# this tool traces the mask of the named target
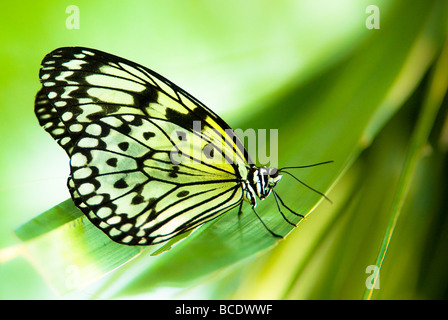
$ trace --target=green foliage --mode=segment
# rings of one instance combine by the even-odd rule
[[[1,280],[6,283],[0,297],[36,298],[53,296],[38,279],[43,278],[46,284],[69,297],[105,298],[141,295],[152,297],[271,299],[411,299],[446,298],[448,294],[445,272],[448,262],[443,251],[447,243],[446,204],[442,201],[446,190],[447,111],[447,4],[443,1],[393,1],[340,1],[324,0],[288,2],[278,4],[269,10],[233,2],[229,4],[203,2],[200,11],[182,7],[184,2],[176,1],[178,11],[170,10],[169,4],[130,2],[119,14],[150,12],[140,23],[124,20],[113,35],[104,36],[106,26],[114,28],[117,12],[104,2],[79,4],[82,19],[79,31],[64,28],[65,5],[42,5],[44,21],[36,38],[46,34],[44,45],[17,30],[6,38],[9,50],[2,61],[26,55],[28,69],[19,70],[25,75],[21,81],[10,81],[11,90],[1,89],[2,139],[0,163],[15,163],[2,169],[0,198],[2,226],[9,236],[1,236],[0,255]],[[68,160],[32,118],[33,96],[38,88],[37,68],[44,54],[62,45],[80,45],[93,47],[126,57],[158,71],[206,103],[235,128],[279,129],[279,166],[296,166],[331,160],[333,164],[293,171],[300,179],[320,191],[328,191],[333,205],[285,175],[275,189],[289,206],[307,217],[295,229],[282,219],[272,197],[260,203],[257,208],[266,224],[277,233],[289,235],[279,242],[267,232],[247,205],[241,217],[233,210],[217,220],[208,223],[188,236],[154,248],[127,247],[114,243],[87,221],[68,199],[41,215],[37,215],[67,197],[63,192],[58,198],[36,199],[64,187],[64,181],[49,188],[18,187],[29,181],[67,175],[67,167],[52,172],[48,167]],[[375,3],[381,10],[381,30],[368,30],[365,26],[365,7]],[[370,291],[366,288],[366,267],[380,265],[378,289]],[[23,275],[22,288],[42,294],[37,296],[10,290]],[[39,48],[34,51],[16,49],[19,37]],[[15,145],[5,136],[19,133],[18,122],[24,132]],[[319,11],[334,14],[334,22],[316,18]],[[142,43],[135,34],[148,29],[148,38]],[[29,219],[31,220],[15,230],[18,239],[10,238],[10,230]],[[7,77],[17,71],[13,64],[5,67]],[[9,171],[30,173],[31,179],[21,175],[11,175]],[[27,259],[14,262],[8,258],[15,254]],[[57,20],[62,30],[49,30]],[[29,199],[35,206],[20,203],[19,199]],[[12,160],[21,158],[30,159],[27,163]],[[216,82],[210,81],[210,74],[216,75]],[[91,19],[102,21],[95,27]],[[216,90],[206,96],[210,86]],[[10,111],[14,101],[19,107]],[[22,144],[37,145],[27,149]],[[22,12],[31,19],[32,13]],[[105,12],[100,18],[95,12]]]

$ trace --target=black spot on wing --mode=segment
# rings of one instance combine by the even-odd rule
[[[135,104],[140,107],[146,107],[151,103],[157,103],[158,97],[158,92],[154,87],[150,86],[147,85],[145,89],[145,90],[142,91],[133,95]]]
[[[172,170],[171,172],[170,170],[169,177],[173,178],[177,178],[178,176],[179,166],[174,166],[173,165]]]
[[[136,205],[142,203],[143,203],[144,199],[145,198],[141,195],[139,194],[135,196],[134,196],[131,202],[131,204]]]
[[[122,142],[118,144],[118,146],[122,151],[126,151],[129,147],[129,143],[127,142]]]
[[[127,182],[123,179],[119,179],[121,180],[117,180],[114,184],[114,188],[120,189],[124,189],[128,187],[128,186]]]
[[[111,158],[107,160],[106,163],[107,164],[112,167],[117,167],[117,163],[118,159],[116,158]]]
[[[154,134],[156,133],[150,132],[144,132],[143,135],[144,139],[148,140],[156,135]]]
[[[214,149],[212,144],[210,143],[206,145],[205,145],[202,151],[206,158],[211,159],[215,158],[214,157]]]
[[[182,131],[178,131],[176,132],[179,140],[181,141],[185,141],[187,140],[186,135],[186,133]]]
[[[198,129],[202,132],[209,128],[206,121],[207,117],[207,113],[203,112],[200,112],[199,115],[195,112],[190,112],[186,114],[177,111],[173,109],[167,108],[166,111],[166,116],[167,120],[176,124],[188,130],[193,131],[194,129]]]
[[[183,197],[187,196],[189,193],[189,191],[182,191],[178,193],[177,196],[178,197],[180,198]]]

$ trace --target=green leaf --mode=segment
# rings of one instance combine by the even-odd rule
[[[375,286],[390,244],[396,226],[413,178],[419,161],[424,153],[424,149],[427,143],[430,131],[433,127],[437,115],[447,91],[448,87],[448,80],[446,72],[448,69],[448,41],[447,41],[434,68],[432,75],[422,108],[421,113],[411,138],[407,157],[402,170],[397,190],[395,194],[394,204],[391,211],[390,218],[384,238],[375,264],[378,268],[376,275],[373,279],[371,287],[366,289],[363,299],[371,299]]]
[[[431,14],[431,5],[421,3],[408,8],[407,15],[401,19],[392,18],[399,14],[406,3],[398,2],[390,19],[383,22],[383,27],[351,56],[328,72],[304,85],[292,88],[291,92],[255,116],[242,127],[263,128],[279,128],[281,165],[303,165],[328,160],[334,160],[334,164],[299,171],[299,178],[321,191],[329,189],[364,148],[417,85],[433,58],[435,50],[423,55],[422,50],[427,48],[421,46],[420,33],[425,26],[423,18],[415,20],[416,16],[422,17]],[[162,286],[183,286],[190,285],[217,271],[272,248],[278,242],[263,227],[254,214],[248,208],[240,219],[235,212],[229,212],[222,218],[207,225],[152,263],[142,257],[142,262],[148,266],[117,294],[128,295],[141,293]],[[309,214],[322,198],[309,190],[294,184],[285,177],[277,187],[280,195],[287,193],[288,204],[295,200],[294,207],[300,214]],[[259,206],[263,221],[277,233],[287,234],[293,230],[279,215],[272,198]],[[417,60],[419,65],[411,74],[407,71]],[[378,69],[378,65],[384,65],[385,69]],[[384,112],[385,105],[388,110]]]
[[[311,79],[294,79],[267,101],[262,94],[254,106],[250,119],[241,120],[238,127],[260,129],[279,128],[279,166],[297,166],[330,160],[335,163],[324,166],[294,171],[299,178],[314,188],[323,192],[332,189],[358,156],[370,143],[384,125],[399,108],[423,77],[435,54],[433,41],[422,32],[428,28],[426,22],[433,9],[432,1],[409,4],[405,1],[396,1],[383,16],[380,30],[362,30],[362,39],[351,53],[336,64],[323,69]],[[103,297],[130,295],[146,292],[166,285],[183,287],[194,284],[228,267],[262,254],[273,248],[278,242],[263,226],[247,205],[240,217],[235,210],[227,213],[222,218],[208,223],[180,242],[170,243],[163,249],[151,248],[147,250],[115,244],[89,223],[85,217],[78,217],[79,212],[70,207],[70,202],[65,202],[17,230],[19,237],[25,241],[26,256],[43,275],[48,282],[60,292],[66,292],[84,286],[92,281],[100,278],[126,263],[105,286],[99,293]],[[323,199],[285,175],[276,190],[288,205],[303,215],[309,215]],[[271,197],[258,205],[257,209],[266,225],[276,233],[286,235],[293,231],[293,227],[285,222],[278,212],[274,199]],[[120,288],[108,289],[116,281],[121,280]],[[289,213],[285,212],[291,220],[297,223],[301,221]],[[156,257],[150,256],[168,248],[172,249]]]
[[[84,286],[100,278],[134,258],[141,253],[142,248],[123,246],[112,241],[103,233],[92,225],[79,209],[74,206],[73,201],[69,199],[16,229],[16,234],[24,241],[22,248],[24,255],[38,271],[50,286],[60,294],[64,294]]]
[[[15,229],[16,235],[23,241],[27,241],[49,232],[62,226],[72,221],[83,216],[83,213],[74,205],[72,200],[68,199],[44,213]]]

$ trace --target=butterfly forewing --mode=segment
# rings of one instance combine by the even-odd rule
[[[191,131],[195,130],[202,132],[202,138],[222,142],[227,155],[236,154],[237,161],[252,163],[243,145],[226,123],[203,104],[183,90],[160,75],[151,70],[125,59],[93,49],[74,47],[58,48],[46,56],[42,62],[40,73],[41,82],[46,93],[45,99],[49,100],[69,132],[72,139],[76,140],[87,124],[106,115],[119,114],[130,114],[145,115],[151,118],[167,120]]]
[[[66,152],[70,155],[71,151],[73,147],[73,141],[70,136],[70,133],[60,118],[54,107],[50,102],[47,96],[46,91],[43,87],[37,94],[35,100],[35,113],[40,125],[47,131]]]

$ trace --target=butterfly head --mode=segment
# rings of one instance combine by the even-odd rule
[[[281,179],[282,175],[279,174],[279,170],[275,168],[262,167],[258,168],[259,167],[254,167],[252,173],[251,181],[252,186],[256,193],[259,199],[262,200],[268,197],[272,190]]]

